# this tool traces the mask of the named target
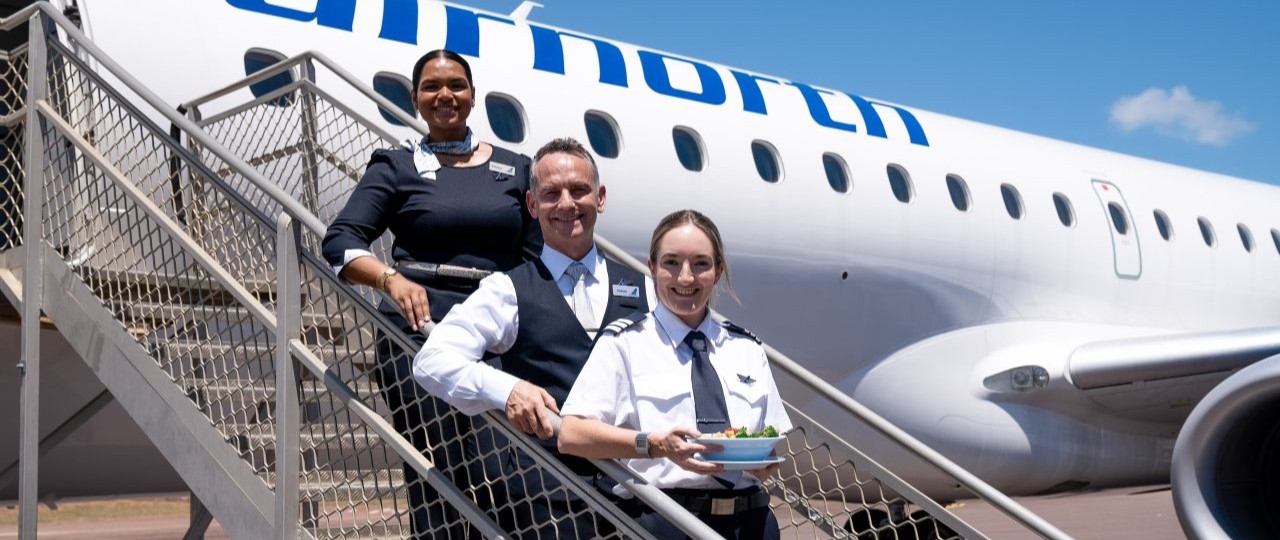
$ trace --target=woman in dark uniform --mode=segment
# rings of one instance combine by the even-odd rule
[[[421,345],[425,338],[418,331],[430,320],[441,320],[450,309],[476,290],[477,281],[442,277],[415,282],[369,252],[369,245],[389,228],[395,236],[391,255],[395,263],[420,262],[451,265],[503,272],[539,255],[542,243],[539,228],[527,211],[523,198],[529,184],[530,158],[478,141],[466,123],[476,98],[470,67],[462,57],[448,50],[434,50],[422,56],[413,67],[413,99],[429,130],[429,136],[405,142],[400,148],[375,151],[362,178],[339,215],[329,227],[322,248],[325,257],[342,279],[382,290],[389,298],[378,309]],[[432,460],[460,485],[466,485],[465,472],[455,466],[478,452],[492,453],[492,440],[480,450],[468,419],[461,415],[446,416],[449,406],[424,392],[414,381],[411,368],[413,352],[400,351],[380,333],[377,340],[377,378],[398,430],[422,450],[429,439],[434,445]],[[438,528],[458,519],[425,482],[415,483],[417,472],[407,465],[404,470],[411,505],[415,536],[447,537],[460,533],[462,527]],[[472,466],[472,474],[481,474],[478,466]]]

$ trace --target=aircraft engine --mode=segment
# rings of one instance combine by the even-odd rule
[[[1175,507],[1182,527],[1192,539],[1237,538],[1280,538],[1280,461],[1280,354],[1250,365],[1226,379],[1205,396],[1192,412],[1177,438],[1172,461],[1172,485]]]

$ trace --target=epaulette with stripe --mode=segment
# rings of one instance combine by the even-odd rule
[[[617,335],[629,328],[634,328],[635,324],[645,319],[648,315],[648,312],[637,310],[621,317],[613,321],[600,331],[600,335]]]
[[[724,328],[733,333],[741,335],[754,341],[758,344],[762,344],[762,341],[752,333],[744,328],[728,320],[724,320],[721,324]]]

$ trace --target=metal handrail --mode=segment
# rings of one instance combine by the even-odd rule
[[[1070,537],[994,488],[813,374],[779,351],[765,343],[765,350],[770,361],[848,413],[853,415],[909,451],[955,479],[962,485],[1020,523],[1046,538],[1062,539]],[[285,209],[288,213],[317,235],[323,234],[326,226],[306,208],[204,132],[192,121],[172,109],[89,40],[79,29],[48,3],[40,1],[0,21],[0,29],[9,29],[32,16],[36,10],[42,11],[124,85],[221,160],[226,163]],[[299,61],[309,55],[333,71],[407,126],[423,134],[428,132],[417,119],[410,118],[387,100],[361,83],[318,51],[298,54]],[[637,270],[647,271],[643,264],[603,238],[596,236],[603,251]],[[239,82],[190,103],[197,103],[218,97],[245,83]],[[286,68],[256,75],[263,79]],[[717,313],[712,314],[718,319],[724,319]]]
[[[428,127],[416,118],[408,114],[377,92],[365,85],[357,78],[321,52],[312,50],[301,53],[212,92],[185,102],[181,106],[195,111],[200,105],[226,95],[236,90],[268,78],[309,60],[315,60],[330,70],[340,78],[406,126],[424,135],[429,135]]]
[[[218,284],[226,289],[257,320],[274,333],[282,331],[275,314],[265,307],[209,254],[177,224],[165,216],[146,195],[124,177],[92,144],[85,140],[50,107],[46,101],[40,100],[35,105],[36,110],[65,138],[100,169],[105,172],[107,177],[136,204],[145,210]],[[361,418],[394,446],[409,446],[397,449],[401,457],[411,462],[434,488],[438,490],[477,526],[496,537],[501,535],[500,530],[483,513],[478,511],[455,485],[442,476],[434,465],[402,439],[392,426],[369,409]],[[362,402],[349,403],[356,395],[339,380],[335,380],[323,364],[298,339],[289,339],[289,352],[333,390],[335,382],[346,392],[341,393],[353,410],[368,409]]]
[[[282,206],[286,215],[296,219],[314,233],[323,235],[325,228],[314,215],[203,131],[190,120],[169,110],[161,100],[119,66],[63,16],[45,2],[29,6],[20,12],[30,17],[38,10],[45,13],[103,67],[195,141],[206,148]],[[69,125],[43,100],[34,105],[42,116],[51,121],[57,130],[99,167],[108,172],[107,176],[151,215],[206,269],[216,282],[229,290],[234,298],[248,309],[252,316],[273,332],[280,331],[277,318],[182,230],[181,226],[170,220],[99,153]],[[377,413],[363,404],[349,387],[326,370],[324,365],[299,340],[290,340],[289,352],[345,401],[372,428],[387,440],[400,456],[410,462],[438,490],[487,534],[501,536],[500,529],[468,502],[458,488],[443,478],[433,464],[401,437],[398,432]],[[596,464],[643,500],[660,510],[675,524],[695,538],[720,538],[713,530],[659,490],[642,482],[616,462],[609,461]],[[360,88],[354,78],[344,71],[339,76]],[[426,133],[425,126],[405,117],[417,130]],[[0,22],[0,27],[14,26],[11,16]],[[321,62],[337,72],[342,71],[324,57]],[[389,110],[399,112],[394,106],[380,99]],[[511,429],[502,418],[499,424]],[[370,89],[366,94],[377,99]]]
[[[767,356],[779,368],[855,417],[944,473],[954,478],[957,482],[1007,515],[1044,538],[1065,539],[1070,537],[1035,514],[912,436],[847,396],[768,344],[764,344]],[[297,55],[250,77],[189,101],[184,106],[194,110],[200,105],[257,81],[282,72],[310,59],[315,59],[410,128],[424,135],[428,133],[426,126],[416,119],[410,117],[320,52],[308,51]],[[595,239],[603,252],[635,270],[648,274],[647,267],[638,260],[601,236],[596,234]],[[718,312],[712,315],[718,320],[725,319]],[[610,464],[617,465],[615,461],[609,460]],[[618,465],[623,472],[630,472]]]
[[[846,412],[854,416],[916,456],[953,478],[963,486],[1007,515],[1043,537],[1058,540],[1065,540],[1071,537],[1042,518],[906,432],[864,406],[770,345],[762,342],[768,360],[780,369]],[[602,251],[631,268],[649,275],[647,266],[614,244],[598,235],[594,238]],[[724,321],[725,317],[713,310],[711,314],[717,321]]]
[[[50,6],[46,8],[42,6],[48,2],[38,2],[29,5],[21,9],[7,17],[0,18],[0,31],[9,31],[26,22],[33,17],[35,11],[42,10],[48,13],[57,14],[57,10]],[[64,16],[62,20],[66,20]],[[68,25],[71,22],[67,21]]]
[[[647,483],[615,460],[590,459],[592,463],[637,497],[661,513],[676,526],[694,538],[722,538],[719,534],[659,489]],[[184,103],[183,107],[194,112],[198,111],[199,105],[228,94],[240,88],[282,72],[309,59],[315,59],[338,75],[343,80],[380,104],[383,108],[394,112],[402,122],[424,135],[429,133],[427,127],[419,121],[409,117],[392,104],[319,52],[309,51],[300,54],[215,91]],[[505,416],[486,411],[485,416],[490,422],[502,427],[507,435],[517,435],[513,442],[534,451],[534,445],[527,443],[522,433],[511,428]],[[451,276],[480,278],[476,270],[449,266]],[[301,87],[309,86],[300,81],[294,85]],[[409,348],[407,343],[399,343],[400,347]],[[426,328],[423,333],[428,334],[431,328]],[[557,430],[559,417],[555,415]],[[553,467],[559,463],[550,463]]]
[[[24,14],[28,18],[38,10],[55,22],[63,32],[85,50],[105,69],[120,81],[126,87],[172,123],[178,126],[190,137],[207,148],[218,158],[234,168],[256,187],[271,197],[310,230],[322,235],[326,228],[322,222],[297,201],[266,179],[258,172],[203,131],[193,122],[179,113],[140,82],[95,44],[76,26],[48,2],[41,1],[31,5],[0,22],[0,29],[7,29],[16,24],[12,20]]]

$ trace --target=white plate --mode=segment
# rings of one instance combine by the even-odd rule
[[[723,465],[725,470],[753,470],[762,469],[770,465],[785,462],[785,457],[773,457],[768,459],[759,461],[732,461],[704,460],[709,463]]]

